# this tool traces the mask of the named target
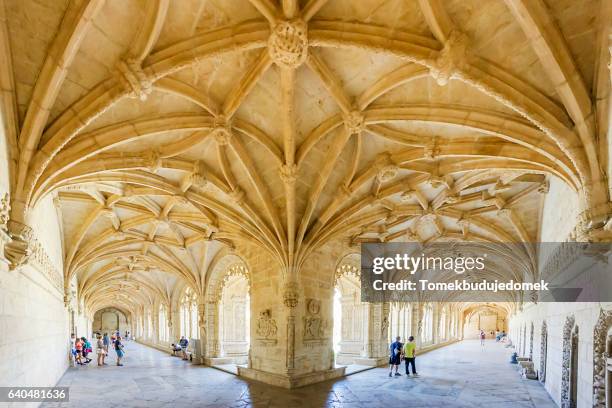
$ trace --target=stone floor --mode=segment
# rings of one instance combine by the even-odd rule
[[[388,378],[386,369],[380,368],[366,371],[343,378],[290,391],[245,380],[217,369],[192,365],[177,358],[132,342],[126,343],[127,356],[124,367],[113,366],[97,367],[94,360],[89,366],[69,369],[58,385],[70,387],[70,403],[46,403],[44,407],[60,406],[77,407],[236,407],[411,407],[493,407],[497,408],[556,407],[539,382],[521,379],[514,366],[508,363],[508,352],[502,345],[491,342],[482,349],[477,341],[464,341],[426,354],[417,358],[417,368],[421,376],[417,378],[400,377]]]

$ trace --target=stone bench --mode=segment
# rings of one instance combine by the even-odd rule
[[[537,380],[538,376],[534,368],[534,364],[531,360],[527,359],[528,360],[519,360],[519,365],[520,369],[519,370],[522,377],[528,379]]]

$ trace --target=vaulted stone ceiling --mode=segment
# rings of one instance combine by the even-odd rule
[[[581,195],[583,210],[607,208],[608,200],[596,144],[598,128],[591,100],[604,92],[596,80],[607,73],[597,39],[599,1],[544,1],[330,0],[295,1],[231,0],[19,1],[5,1],[11,51],[3,56],[12,59],[16,100],[14,140],[22,154],[14,167],[16,178],[13,218],[26,220],[28,212],[44,195],[57,192],[63,216],[66,277],[77,275],[90,304],[105,307],[111,298],[126,305],[152,295],[168,298],[176,287],[186,284],[201,292],[210,266],[243,239],[254,242],[288,268],[298,267],[310,253],[331,240],[362,242],[470,240],[486,242],[537,241],[542,200],[551,177],[557,177]]]

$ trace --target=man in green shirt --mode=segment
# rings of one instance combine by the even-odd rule
[[[405,362],[406,375],[409,376],[409,366],[413,367],[412,368],[412,373],[414,377],[418,376],[415,365],[416,351],[416,344],[413,336],[410,336],[407,343],[405,343],[403,351]]]

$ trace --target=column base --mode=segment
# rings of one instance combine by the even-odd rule
[[[389,358],[387,357],[371,358],[359,357],[354,359],[354,364],[376,367],[384,365],[388,365]]]
[[[215,357],[211,358],[205,358],[204,360],[204,364],[209,366],[218,365],[233,364],[235,363],[233,358],[229,357]]]
[[[340,367],[328,370],[293,376],[267,372],[250,368],[238,366],[238,375],[250,379],[272,385],[288,389],[296,388],[336,378],[343,377],[345,374],[345,367]]]

